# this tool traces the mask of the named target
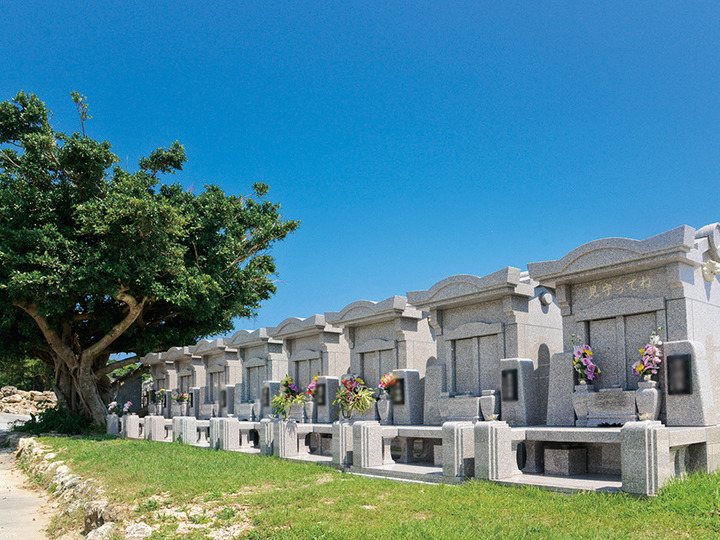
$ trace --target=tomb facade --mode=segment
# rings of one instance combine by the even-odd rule
[[[408,299],[414,307],[430,312],[430,325],[435,330],[437,357],[426,369],[424,413],[425,423],[437,425],[445,421],[473,421],[507,416],[508,421],[515,424],[544,423],[550,356],[562,349],[561,314],[551,291],[540,285],[519,269],[508,267],[487,276],[457,275],[444,279],[427,290],[408,293]]]

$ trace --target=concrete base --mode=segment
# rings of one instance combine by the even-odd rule
[[[587,473],[587,450],[584,448],[546,448],[544,451],[544,471],[546,475],[563,476],[573,476]]]

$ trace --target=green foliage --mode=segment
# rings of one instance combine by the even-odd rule
[[[298,389],[289,376],[287,376],[282,380],[280,392],[271,399],[271,405],[274,414],[281,417],[286,421],[294,404],[302,407],[306,400],[306,395]]]
[[[103,426],[95,424],[89,417],[73,413],[61,405],[55,407],[44,411],[36,415],[31,415],[31,419],[22,424],[15,424],[13,431],[29,433],[37,435],[44,433],[49,433],[53,432],[68,435],[75,435],[98,434],[103,433]]]
[[[141,355],[233,330],[233,319],[254,316],[261,304],[275,292],[275,264],[267,249],[297,228],[299,222],[282,220],[279,205],[262,199],[269,187],[255,183],[251,196],[227,195],[218,187],[210,185],[197,195],[178,184],[161,183],[157,176],[181,171],[187,155],[179,142],[154,150],[140,161],[137,173],[122,169],[109,143],[85,136],[85,123],[89,118],[86,97],[74,92],[72,96],[78,109],[83,133],[68,134],[55,131],[49,124],[50,113],[36,95],[20,92],[13,100],[0,103],[0,349],[16,357],[39,357],[64,369],[57,372],[75,378],[72,357],[90,354],[92,373],[85,380],[105,377],[108,358],[115,353]],[[102,413],[93,396],[83,396],[86,403],[94,403],[95,413]],[[83,385],[75,384],[73,392],[84,392]],[[65,392],[71,383],[58,386]]]
[[[342,379],[334,401],[332,405],[338,405],[341,415],[348,419],[352,418],[354,412],[362,414],[372,407],[376,400],[373,396],[373,391],[367,387],[362,379],[350,376]]]
[[[43,391],[52,390],[54,379],[54,370],[51,366],[35,358],[6,358],[0,359],[0,387],[7,386],[13,386],[19,389],[28,391],[33,390]]]

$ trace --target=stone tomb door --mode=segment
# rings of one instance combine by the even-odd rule
[[[360,375],[363,379],[368,387],[372,389],[376,388],[379,383],[382,376],[392,371],[395,367],[395,351],[392,349],[386,349],[384,350],[371,351],[361,353],[361,371]]]
[[[501,358],[501,353],[499,345],[499,336],[495,334],[454,340],[452,348],[452,381],[455,394],[469,394],[479,396],[482,389],[497,389],[500,383],[499,376],[499,362]]]
[[[628,390],[637,390],[639,379],[632,371],[632,364],[639,360],[641,356],[639,351],[648,341],[652,332],[656,330],[662,323],[661,316],[658,312],[648,312],[601,319],[585,321],[587,343],[593,348],[595,363],[600,367],[602,374],[595,384],[598,388],[607,388],[618,387]]]
[[[294,364],[294,382],[302,392],[307,388],[312,378],[316,375],[322,375],[322,366],[321,353],[313,350],[311,354],[307,354],[299,355],[295,358],[291,358],[291,363]]]

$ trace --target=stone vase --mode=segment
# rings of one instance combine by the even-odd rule
[[[657,381],[652,380],[647,376],[644,380],[638,383],[638,388],[635,393],[635,400],[639,418],[641,420],[657,420],[660,412],[660,391],[657,387],[658,385]]]
[[[498,416],[497,407],[498,403],[496,390],[483,390],[480,399],[480,409],[484,420],[487,421],[497,420]]]
[[[589,408],[589,401],[592,396],[590,395],[597,390],[591,385],[586,383],[584,384],[579,384],[575,386],[575,390],[572,396],[572,401],[575,412],[577,418],[576,422],[576,426],[587,426],[587,419]]]
[[[180,403],[180,415],[183,416],[189,416],[189,405],[187,401],[183,401],[181,402]]]
[[[153,402],[148,405],[148,411],[149,415],[157,415],[158,408],[158,404]]]
[[[303,423],[304,419],[304,405],[293,404],[288,415],[288,421],[292,420],[298,423]]]
[[[389,395],[386,391],[383,391],[378,398],[376,405],[379,417],[380,424],[387,425],[393,425],[393,404],[391,399]]]
[[[315,423],[315,405],[314,400],[310,396],[306,401],[303,407],[304,409],[304,419],[305,423]]]

